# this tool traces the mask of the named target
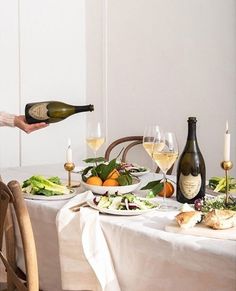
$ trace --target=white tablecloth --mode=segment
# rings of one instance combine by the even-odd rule
[[[92,192],[87,191],[78,195],[65,204],[63,208],[58,212],[57,219],[57,226],[59,242],[59,253],[61,265],[61,269],[62,289],[78,290],[93,290],[116,291],[120,291],[120,289],[114,269],[113,264],[108,247],[101,228],[99,218],[99,213],[96,211],[91,211],[86,208],[81,208],[81,212],[73,212],[69,209],[74,205],[92,198],[93,196]]]
[[[123,217],[100,214],[98,218],[105,240],[121,291],[166,290],[224,290],[231,291],[236,290],[236,241],[216,239],[186,235],[175,234],[166,232],[164,228],[175,216],[175,212],[163,212],[156,211],[144,215],[129,217]],[[60,251],[58,241],[56,218],[68,201],[35,201],[27,200],[27,204],[30,214],[36,240],[39,266],[41,288],[50,291],[62,291],[61,282],[64,274],[60,267]],[[57,173],[56,167],[33,167],[17,169],[4,169],[1,173],[5,181],[12,179],[23,179],[34,173],[49,174],[58,175],[62,177],[63,171]],[[70,280],[66,283],[68,288],[81,279],[69,273]],[[94,275],[96,271],[92,265],[88,268]],[[96,230],[95,224],[90,225],[90,231]],[[92,213],[97,213],[92,209],[83,209]],[[93,233],[92,237],[95,241],[97,235]]]

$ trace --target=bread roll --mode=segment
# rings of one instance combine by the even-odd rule
[[[193,227],[199,222],[201,221],[201,212],[197,211],[188,211],[186,212],[180,212],[176,217],[177,222],[181,228],[186,229]]]
[[[195,211],[195,209],[187,203],[184,203],[181,208],[180,211],[183,212]]]
[[[236,226],[236,211],[228,210],[222,210],[214,209],[206,214],[204,218],[204,224],[214,229],[227,229]]]

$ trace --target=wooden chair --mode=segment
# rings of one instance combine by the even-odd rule
[[[107,161],[110,159],[110,156],[113,149],[117,146],[121,144],[125,144],[126,142],[126,146],[124,147],[121,159],[122,162],[126,162],[127,153],[135,146],[143,143],[143,136],[127,136],[118,139],[111,143],[106,150],[104,156]],[[169,175],[172,173],[173,167],[173,165],[167,172],[168,176]],[[158,173],[160,172],[160,168],[158,167],[157,166],[156,173]],[[128,146],[127,144],[128,142]]]
[[[38,270],[36,252],[35,243],[31,224],[28,212],[21,190],[20,184],[16,181],[11,181],[7,185],[0,181],[0,257],[6,269],[7,275],[7,290],[10,291],[16,290],[25,291],[38,291],[39,289]],[[16,263],[15,227],[13,220],[13,214],[15,218],[14,222],[17,221],[21,236],[24,254],[26,275],[25,282],[22,278],[22,274],[19,270]],[[4,233],[5,233],[6,251],[6,256],[4,253],[2,248],[3,244]]]
[[[126,137],[120,138],[111,143],[108,147],[105,152],[105,159],[108,160],[110,159],[110,156],[111,152],[117,145],[122,144],[129,142],[128,146],[127,144],[123,151],[121,160],[122,162],[126,162],[126,157],[129,150],[133,147],[139,144],[142,144],[143,137],[141,136],[128,136]]]

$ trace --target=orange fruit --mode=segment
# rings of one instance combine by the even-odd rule
[[[119,186],[119,184],[117,180],[115,179],[109,178],[105,180],[102,185],[105,186]]]
[[[114,170],[110,172],[110,173],[107,177],[107,179],[111,178],[112,179],[117,179],[120,175],[120,174],[117,169],[114,169]]]
[[[167,181],[167,183],[166,181],[163,188],[159,193],[158,191],[157,195],[163,197],[164,195],[164,192],[166,196],[165,197],[169,198],[170,197],[174,194],[174,186],[171,184],[173,183],[171,183]]]
[[[103,183],[100,177],[96,176],[92,176],[88,178],[86,182],[86,183],[91,185],[102,186]]]

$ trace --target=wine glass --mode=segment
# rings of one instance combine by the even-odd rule
[[[145,127],[143,138],[143,146],[146,151],[148,154],[152,159],[152,165],[153,179],[155,175],[155,163],[152,156],[153,154],[154,141],[157,136],[160,135],[161,130],[159,126],[157,125],[149,125]]]
[[[162,210],[175,210],[178,208],[167,204],[165,185],[166,181],[166,174],[168,170],[172,167],[178,156],[178,147],[176,138],[174,133],[170,132],[159,132],[156,136],[154,141],[152,157],[155,162],[162,172],[163,174],[163,182],[164,186],[163,190],[164,192],[163,203],[160,208]]]
[[[91,148],[94,154],[95,159],[97,155],[97,152],[104,143],[105,141],[105,134],[104,134],[101,122],[90,122],[88,125],[86,143],[87,141],[88,146]]]

